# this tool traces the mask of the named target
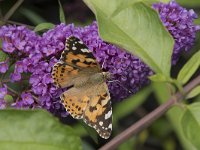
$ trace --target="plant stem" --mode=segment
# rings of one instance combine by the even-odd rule
[[[38,98],[34,95],[32,93],[32,96],[36,102],[38,102]]]
[[[23,2],[25,0],[18,0],[6,14],[7,15],[5,15],[3,20],[5,21],[3,22],[7,22],[7,21],[14,13],[17,9]]]
[[[20,94],[18,92],[11,88],[7,86],[7,89],[14,94],[18,96],[20,96]],[[37,100],[38,102],[38,98],[36,96],[32,95],[32,96],[36,102]]]
[[[5,76],[5,74],[2,74],[0,80],[1,86],[3,86],[3,80]]]
[[[118,135],[106,144],[99,149],[100,150],[111,150],[115,149],[122,143],[128,139],[135,134],[141,131],[145,128],[149,126],[157,119],[161,116],[175,104],[178,102],[180,102],[184,97],[184,95],[182,95],[182,92],[177,92],[176,94],[172,95],[170,99],[165,103],[161,105],[153,111],[144,117],[134,124]],[[184,93],[187,94],[194,88],[200,84],[200,75],[198,76],[184,87],[183,90]]]
[[[19,93],[13,89],[8,86],[7,85],[7,89],[11,92],[18,96],[19,96]]]
[[[19,25],[22,25],[28,27],[30,29],[34,29],[36,27],[33,26],[21,23],[9,20],[8,19],[7,23]]]
[[[1,23],[1,21],[5,24],[12,24],[25,26],[32,30],[36,27],[29,25],[17,22],[9,20],[5,22],[6,21],[0,20]]]
[[[0,11],[0,19],[3,19],[3,16],[1,8]],[[0,3],[1,5],[1,1]]]

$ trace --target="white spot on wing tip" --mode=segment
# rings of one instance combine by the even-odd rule
[[[83,42],[81,41],[78,42],[81,44],[83,44]]]
[[[107,139],[111,136],[106,135],[104,134],[106,133],[100,135],[100,136],[105,139]]]
[[[109,124],[108,129],[109,127],[112,131],[112,124]]]
[[[90,53],[90,51],[86,48],[80,50],[83,52]]]
[[[102,126],[103,124],[102,120],[101,122],[100,120],[99,125]]]
[[[105,119],[106,119],[110,118],[112,114],[112,110],[111,110],[106,114],[105,115]]]
[[[72,50],[76,50],[77,48],[76,47],[72,47]]]

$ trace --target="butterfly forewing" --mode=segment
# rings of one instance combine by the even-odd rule
[[[78,77],[79,75],[78,76],[79,69],[76,68],[72,66],[66,64],[66,63],[59,61],[61,62],[56,63],[53,68],[52,73],[53,80],[55,85],[58,87],[68,87],[74,84],[74,79]]]
[[[77,38],[73,36],[66,39],[66,44],[65,49],[62,53],[61,56],[60,61],[55,64],[52,70],[52,76],[54,83],[57,87],[62,87],[62,88],[70,86],[75,84],[75,83],[80,81],[82,77],[90,74],[94,74],[96,72],[101,72],[99,65],[96,60],[91,51],[87,48],[85,44]]]
[[[95,58],[92,53],[82,41],[77,38],[73,36],[71,37],[70,37],[66,40],[66,44],[65,49],[62,53],[61,56],[61,61],[65,62],[70,65],[70,64],[79,68],[95,67],[99,67],[99,66]]]
[[[62,103],[66,109],[70,114],[70,115],[76,119],[83,119],[87,124],[96,129],[101,137],[106,139],[110,136],[112,128],[112,110],[109,91],[104,79],[103,74],[101,74],[102,70],[100,69],[99,65],[96,60],[92,53],[83,42],[76,37],[72,36],[67,39],[66,42],[65,50],[62,52],[60,60],[54,66],[52,72],[52,77],[56,86],[64,88],[64,87],[73,86],[63,93],[60,97]],[[90,80],[95,80],[95,83]]]

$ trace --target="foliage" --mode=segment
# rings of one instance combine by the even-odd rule
[[[198,69],[200,65],[200,61],[199,59],[200,55],[200,51],[197,52],[197,53],[193,55],[191,59],[186,63],[180,71],[177,78],[179,81],[180,82],[183,84],[187,83],[188,81],[197,70]]]
[[[38,24],[34,29],[35,32],[41,31],[49,29],[52,29],[55,25],[51,23],[40,23],[42,24]]]
[[[27,110],[1,110],[0,113],[1,122],[0,126],[1,130],[0,139],[0,149],[8,150],[13,149],[19,149],[24,150],[28,149],[32,150],[36,149],[51,150],[62,150],[66,149],[72,150],[77,149],[81,149],[80,138],[76,135],[71,127],[61,124],[58,119],[53,117],[48,113],[42,110],[33,110],[35,111]]]
[[[85,0],[86,3],[91,7],[93,11],[96,15],[97,20],[99,24],[99,30],[100,34],[104,40],[117,44],[135,54],[138,56],[146,63],[157,73],[162,73],[167,76],[169,76],[170,69],[171,65],[171,57],[173,46],[173,40],[169,33],[165,29],[158,16],[156,12],[148,6],[143,3],[144,2],[130,1],[125,2],[119,1],[101,1]],[[126,23],[126,25],[123,24]]]
[[[198,102],[199,103],[194,103],[186,107],[186,109],[182,117],[181,123],[182,127],[182,129],[186,138],[187,138],[196,149],[199,149],[200,145],[198,144],[200,143],[199,139],[198,135],[199,136],[200,121],[199,114],[200,103]]]

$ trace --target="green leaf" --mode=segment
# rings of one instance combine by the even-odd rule
[[[156,74],[151,76],[148,78],[152,81],[157,82],[165,82],[170,81],[170,78],[167,77],[162,74]]]
[[[52,29],[55,25],[51,23],[41,23],[35,27],[34,30],[36,32],[45,30],[50,29]]]
[[[157,82],[167,82],[172,84],[176,86],[174,87],[177,87],[179,91],[183,91],[182,83],[181,85],[178,80],[165,76],[162,74],[156,74],[151,76],[148,78],[152,81]]]
[[[195,7],[199,7],[200,5],[200,1],[198,0],[175,0],[181,5],[183,5],[189,7],[193,7],[191,8]]]
[[[121,144],[119,145],[118,150],[133,150],[133,147],[136,147],[136,142],[137,144],[136,138],[133,137],[125,141]]]
[[[70,150],[78,149],[77,150],[81,149],[81,145],[79,137],[75,134],[71,127],[61,124],[60,122],[47,112],[43,110],[33,110],[35,111],[27,110],[0,110],[0,121],[1,119],[0,127],[1,131],[0,132],[0,150],[10,150],[14,149],[19,150]]]
[[[195,97],[199,95],[200,93],[200,86],[195,87],[187,96],[186,99],[194,98]]]
[[[2,51],[2,40],[0,38],[0,62],[5,61],[7,57],[7,54]]]
[[[95,148],[93,148],[91,144],[87,143],[86,141],[82,141],[83,149],[84,150],[95,150]]]
[[[82,124],[78,123],[74,125],[73,128],[76,133],[79,137],[87,136],[88,134],[88,133]]]
[[[183,66],[179,73],[177,78],[179,82],[183,84],[187,83],[188,80],[189,82],[189,80],[199,67],[200,65],[200,51],[198,51],[198,52],[194,54],[190,60]]]
[[[5,22],[4,23],[1,19],[0,22],[0,26],[2,26],[6,23]]]
[[[199,43],[199,34],[198,32],[196,35],[196,41],[194,46],[196,47],[196,43],[198,43],[197,45],[199,45],[200,41]],[[198,25],[200,24],[200,18],[198,16],[198,18],[194,20],[194,22],[197,26]],[[192,49],[193,49],[193,48],[192,47]],[[198,41],[198,42],[197,42],[197,41]]]
[[[58,0],[59,5],[59,9],[60,21],[61,23],[65,23],[66,24],[65,16],[63,8],[61,4],[60,0]]]
[[[5,61],[8,56],[7,55],[7,54],[0,50],[0,62]]]
[[[169,135],[172,131],[172,125],[168,123],[168,120],[164,117],[157,119],[151,126],[151,133],[154,133],[154,136],[161,138],[165,138],[170,136]],[[168,124],[167,126],[165,125]],[[163,127],[165,128],[162,128]]]
[[[151,7],[153,3],[160,3],[158,2],[167,3],[171,1],[172,0],[137,0],[139,3],[139,1],[144,2],[147,4],[149,4]]]
[[[86,124],[82,121],[80,121],[80,122],[85,129],[93,140],[94,140],[95,143],[98,143],[98,135],[96,131],[94,131],[96,130]]]
[[[156,11],[142,2],[137,2],[140,0],[113,0],[109,1],[105,0],[83,0],[91,9],[95,13],[98,23],[100,35],[104,40],[118,45],[134,54],[135,54],[139,57],[147,64],[157,73],[163,74],[169,76],[171,65],[171,58],[174,42],[173,38],[171,36],[165,28],[162,23]]]
[[[8,103],[14,102],[13,101],[13,97],[12,96],[7,94],[7,95],[4,96],[4,100]]]
[[[43,22],[45,22],[47,21],[38,14],[32,10],[30,9],[24,8],[20,8],[20,13],[22,14],[28,19],[35,25],[37,25]]]
[[[186,138],[193,144],[193,146],[197,148],[198,150],[200,147],[200,102],[196,103],[194,103],[190,105],[189,104],[183,116],[181,121],[182,125],[182,129]]]
[[[193,147],[189,141],[187,140],[183,133],[181,126],[181,116],[183,115],[184,111],[184,110],[179,107],[175,106],[169,110],[168,111],[166,114],[166,115],[168,119],[172,125],[175,132],[178,138],[179,139],[181,144],[185,150],[197,150],[197,149]],[[171,89],[170,88],[172,87],[168,87],[166,83],[154,82],[152,85],[153,90],[154,88],[155,94],[159,103],[161,104],[165,102],[170,98],[171,94],[170,94]]]
[[[163,144],[163,149],[166,150],[175,150],[177,146],[176,140],[175,140],[172,138],[168,136],[167,140],[165,137],[165,140]]]

